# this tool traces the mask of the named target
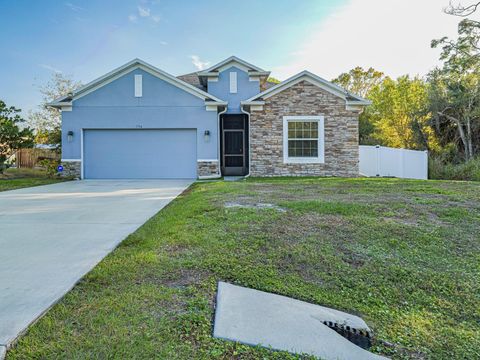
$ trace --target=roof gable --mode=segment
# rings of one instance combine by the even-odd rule
[[[78,89],[72,94],[59,98],[48,104],[49,105],[55,107],[60,107],[70,105],[72,101],[76,100],[100,88],[138,68],[143,70],[183,90],[208,102],[217,103],[224,103],[223,101],[202,90],[155,67],[139,59],[134,59],[124,65],[85,85]]]
[[[266,71],[235,56],[230,56],[230,57],[216,64],[211,67],[198,73],[200,74],[204,73],[217,72],[221,71],[227,67],[236,66],[241,69],[246,71],[261,72],[266,72]]]
[[[165,81],[140,68],[135,68],[126,74],[74,100],[72,105],[76,107],[96,106],[119,107],[153,107],[200,106],[205,103],[205,100]],[[140,75],[142,78],[141,91],[141,96],[135,97],[135,78]]]
[[[203,86],[207,86],[208,81],[217,81],[220,73],[230,68],[234,67],[248,74],[248,75],[252,81],[258,81],[262,79],[266,79],[270,74],[270,72],[264,70],[239,58],[235,56],[231,56],[207,69],[199,72],[197,74],[200,80],[200,82]]]
[[[257,103],[287,89],[296,84],[302,81],[306,81],[345,100],[347,104],[363,106],[368,105],[372,102],[359,96],[350,93],[341,87],[322,78],[308,71],[303,71],[272,87],[246,100],[242,103],[246,105],[250,103]]]

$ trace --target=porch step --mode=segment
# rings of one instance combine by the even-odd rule
[[[243,176],[224,176],[224,180],[227,181],[236,181],[243,180],[246,178]]]

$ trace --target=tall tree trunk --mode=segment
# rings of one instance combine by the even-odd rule
[[[467,133],[467,138],[468,150],[469,156],[468,154],[469,159],[473,158],[473,142],[471,128],[471,121],[469,116],[466,121]]]
[[[413,122],[415,125],[416,129],[420,135],[421,141],[423,145],[426,150],[430,151],[428,138],[423,130],[423,129],[420,123],[416,117],[413,117]]]
[[[469,146],[469,144],[463,128],[463,126],[460,120],[454,117],[449,115],[442,112],[438,112],[439,115],[444,116],[451,121],[453,121],[457,126],[460,138],[464,147],[465,155],[465,159],[467,162],[470,158],[470,150],[471,146]]]

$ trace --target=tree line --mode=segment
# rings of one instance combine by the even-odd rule
[[[469,6],[451,5],[445,11],[452,15],[464,17],[459,23],[457,39],[442,38],[433,40],[431,44],[433,48],[441,48],[440,58],[442,65],[431,70],[425,77],[405,75],[394,79],[373,68],[366,69],[357,67],[332,80],[349,91],[367,98],[373,102],[360,116],[360,144],[374,144],[411,149],[429,150],[432,156],[439,158],[446,162],[465,162],[477,157],[480,150],[480,22],[467,18],[479,8],[480,2]]]

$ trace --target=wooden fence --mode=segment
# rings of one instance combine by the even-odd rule
[[[49,149],[42,149],[28,148],[26,149],[21,149],[16,152],[16,166],[19,168],[33,168],[39,165],[39,162],[44,159],[60,160],[60,155],[54,151]]]

